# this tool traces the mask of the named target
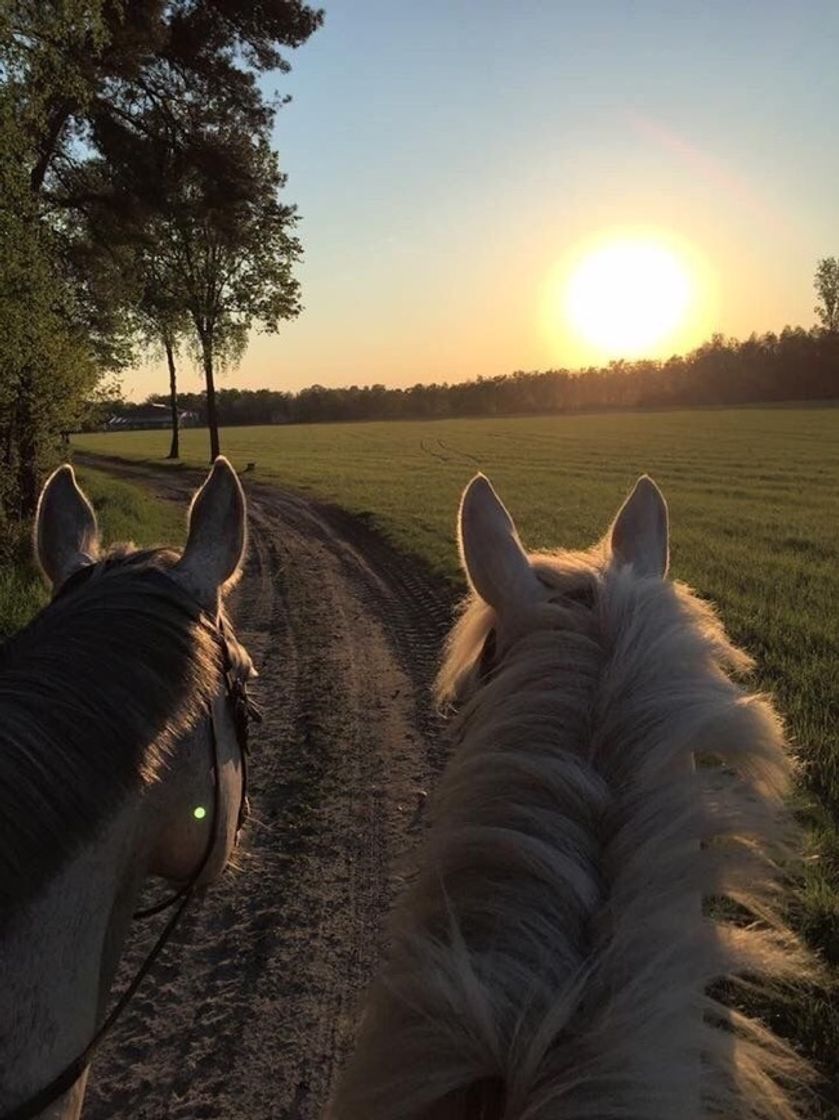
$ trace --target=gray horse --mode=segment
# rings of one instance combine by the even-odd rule
[[[182,555],[165,550],[137,551],[122,545],[103,554],[94,513],[68,465],[56,470],[42,491],[36,523],[36,555],[54,590],[54,600],[29,626],[0,649],[0,1116],[71,1120],[80,1114],[86,1081],[88,1047],[100,1027],[126,933],[146,875],[159,875],[182,885],[178,899],[221,874],[235,845],[244,802],[242,757],[229,684],[252,673],[249,657],[226,630],[221,598],[240,571],[247,536],[244,492],[229,463],[220,457],[191,505],[186,546]]]

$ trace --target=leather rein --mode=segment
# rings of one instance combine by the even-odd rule
[[[191,876],[176,892],[155,905],[134,912],[133,918],[139,920],[156,915],[171,907],[175,907],[150,951],[130,983],[115,1004],[84,1050],[41,1090],[21,1104],[3,1114],[0,1120],[33,1120],[71,1088],[83,1073],[96,1051],[123,1013],[173,933],[194,895],[195,888],[209,861],[219,839],[220,781],[218,742],[213,710],[211,705],[208,714],[214,775],[213,798],[213,824],[203,856]],[[226,698],[230,707],[239,752],[242,777],[240,802],[236,830],[238,834],[250,814],[247,794],[248,776],[249,735],[251,722],[261,722],[261,713],[247,692],[248,663],[244,671],[237,669],[237,660],[233,654],[235,639],[220,615],[213,628],[221,651]],[[74,575],[63,585],[58,594],[62,595],[83,580]]]

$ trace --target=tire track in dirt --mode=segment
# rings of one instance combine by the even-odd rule
[[[254,734],[250,782],[253,813],[238,871],[228,872],[189,913],[168,949],[94,1062],[84,1120],[246,1120],[315,1120],[322,1112],[334,1076],[351,1039],[356,1004],[378,959],[388,910],[410,864],[410,856],[421,829],[424,794],[444,761],[437,722],[428,700],[428,689],[452,606],[451,592],[417,562],[399,554],[358,518],[270,486],[249,485],[250,547],[245,572],[233,602],[234,624],[261,672],[253,690],[266,718]],[[151,486],[163,496],[184,503],[201,476],[76,457]],[[136,967],[156,933],[143,929],[134,932],[120,973],[124,981]]]

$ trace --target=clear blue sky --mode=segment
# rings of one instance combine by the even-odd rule
[[[547,2],[332,0],[323,29],[290,58],[293,73],[266,84],[294,99],[278,113],[274,139],[289,177],[285,197],[299,206],[306,262],[299,269],[305,312],[276,336],[256,336],[239,369],[226,374],[223,385],[289,387],[379,382],[394,385],[590,362],[598,358],[562,320],[552,287],[587,244],[628,229],[675,243],[702,291],[701,305],[661,352],[690,347],[713,330],[739,335],[813,321],[812,273],[818,256],[839,253],[839,147],[837,143],[839,4],[823,2]],[[166,388],[165,372],[152,367],[125,379],[133,397]],[[184,370],[183,388],[198,388],[198,375]]]

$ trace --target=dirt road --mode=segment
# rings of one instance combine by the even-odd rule
[[[438,728],[426,695],[450,613],[452,595],[418,564],[394,551],[358,519],[276,489],[255,485],[248,487],[251,550],[234,605],[236,628],[261,672],[254,692],[266,719],[255,731],[251,764],[252,817],[238,871],[231,871],[195,906],[93,1065],[84,1120],[269,1120],[312,1120],[319,1117],[351,1033],[355,1006],[377,960],[385,918],[421,830],[425,795],[443,759]],[[200,476],[107,464],[116,473],[141,479],[169,499],[185,502]],[[155,922],[133,934],[121,975],[130,975],[154,936]]]

